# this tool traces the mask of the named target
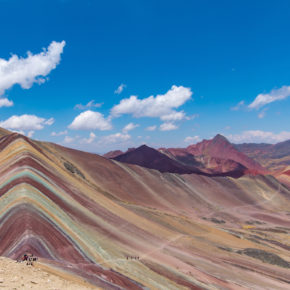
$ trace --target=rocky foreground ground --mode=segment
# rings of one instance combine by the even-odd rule
[[[64,273],[59,276],[52,272],[52,270],[45,265],[40,262],[34,263],[34,266],[27,266],[25,262],[19,263],[15,261],[7,258],[0,257],[0,289],[9,289],[13,290],[24,289],[41,289],[62,290],[67,289],[71,290],[92,289],[97,289],[97,288],[81,280],[71,276]]]

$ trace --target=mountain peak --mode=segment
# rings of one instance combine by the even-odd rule
[[[218,134],[211,140],[215,142],[217,141],[222,142],[220,141],[230,143],[227,138],[220,134]]]
[[[140,146],[136,149],[153,149],[153,150],[155,149],[148,146],[145,144],[144,144]],[[131,151],[133,150],[129,150],[127,151]],[[135,149],[134,147],[133,149]]]

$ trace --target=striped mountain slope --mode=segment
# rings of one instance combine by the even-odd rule
[[[220,289],[268,287],[277,289],[289,286],[290,240],[290,191],[271,176],[246,176],[236,179],[228,177],[210,177],[193,174],[183,175],[164,173],[135,165],[125,164],[96,155],[67,148],[55,144],[34,141],[19,134],[4,132],[0,140],[0,255],[17,259],[27,251],[39,257],[40,261],[56,271],[66,272],[79,276],[96,286],[106,289],[179,289]]]

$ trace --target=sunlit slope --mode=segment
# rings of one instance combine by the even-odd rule
[[[134,165],[127,165],[105,159],[99,156],[54,145],[50,145],[50,150],[55,151],[54,155],[64,156],[74,164],[78,164],[78,170],[86,173],[86,179],[97,188],[106,197],[114,202],[108,209],[119,217],[117,232],[126,233],[130,238],[126,240],[127,249],[133,252],[133,248],[137,248],[137,253],[158,264],[161,268],[154,268],[155,272],[161,271],[163,276],[169,271],[175,281],[180,281],[175,272],[179,264],[183,262],[184,272],[193,270],[188,260],[196,259],[196,253],[206,252],[205,257],[213,259],[212,254],[218,252],[223,245],[230,245],[233,249],[252,248],[261,248],[261,244],[258,238],[254,239],[252,235],[264,237],[269,227],[289,227],[289,191],[271,176],[246,176],[240,179],[224,178],[211,178],[193,174],[189,175],[163,174],[155,170],[150,170]],[[187,262],[180,258],[176,261],[176,253],[167,254],[172,247],[176,247],[188,258]],[[280,238],[287,244],[288,235],[286,231]],[[243,256],[231,253],[240,263]],[[167,269],[160,270],[164,265],[172,267],[173,273]],[[129,213],[119,208],[114,208],[117,204],[131,212]],[[141,229],[145,232],[140,233],[142,241],[138,240],[139,230]],[[244,227],[256,222],[255,226]],[[211,245],[212,253],[207,255]],[[154,242],[157,236],[161,241]],[[99,197],[96,197],[96,202],[100,202]],[[164,231],[160,229],[168,229],[169,233]],[[139,217],[131,216],[132,212]],[[273,247],[270,242],[269,250]],[[190,251],[186,250],[190,244]],[[280,247],[277,251],[284,251]],[[205,278],[202,282],[207,283]],[[272,232],[268,232],[270,237]],[[214,262],[219,263],[218,259]]]
[[[73,273],[104,289],[138,289],[146,286],[151,289],[187,289],[254,288],[258,285],[262,288],[282,289],[289,283],[290,241],[290,192],[271,176],[247,176],[237,179],[218,177],[212,178],[193,174],[189,175],[165,174],[133,165],[126,165],[95,155],[62,147],[55,144],[36,142],[17,134],[10,134],[0,138],[0,255],[17,258],[25,252],[32,252],[52,267]]]

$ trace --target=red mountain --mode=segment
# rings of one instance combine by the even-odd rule
[[[222,135],[218,134],[211,140],[205,140],[195,145],[191,145],[186,148],[187,152],[188,152],[195,156],[206,156],[227,160],[231,160],[236,162],[244,166],[250,170],[254,172],[255,171],[263,173],[265,170],[260,164],[245,154],[237,150],[237,148],[232,144]]]
[[[169,157],[183,164],[189,165],[193,165],[205,172],[212,174],[219,174],[221,173],[243,171],[245,168],[248,173],[264,173],[265,169],[260,164],[241,152],[224,137],[218,134],[212,140],[204,140],[196,144],[188,146],[187,148],[160,148],[159,151],[165,154]]]

